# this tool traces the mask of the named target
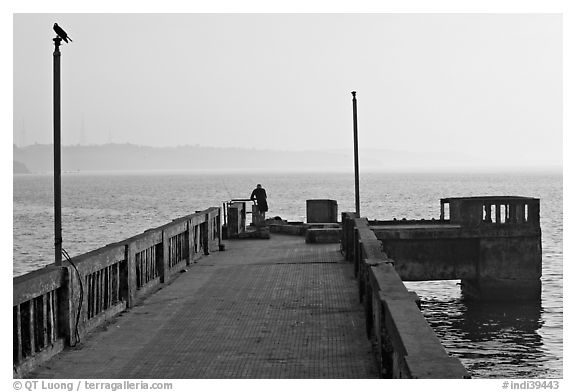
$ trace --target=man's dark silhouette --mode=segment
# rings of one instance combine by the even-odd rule
[[[72,42],[72,40],[62,28],[56,23],[54,23],[53,29],[59,37],[67,43],[69,43],[69,40]]]
[[[257,184],[257,186],[252,192],[250,198],[252,200],[256,200],[257,202],[259,212],[264,216],[266,211],[268,211],[267,198],[266,192],[264,188],[262,188],[261,184]]]

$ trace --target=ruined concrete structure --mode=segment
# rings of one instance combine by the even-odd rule
[[[447,198],[441,200],[440,220],[402,221],[370,221],[370,227],[375,233],[388,257],[394,260],[395,269],[404,281],[462,279],[462,293],[469,298],[488,300],[526,300],[539,299],[541,295],[541,278],[542,264],[541,233],[539,218],[539,200],[534,198],[507,196],[469,197]]]

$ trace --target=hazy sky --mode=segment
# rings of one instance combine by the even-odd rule
[[[62,45],[62,144],[130,143],[153,146],[195,145],[290,150],[352,148],[352,116],[351,91],[357,90],[360,147],[413,151],[459,152],[478,159],[560,166],[562,162],[562,16],[558,14],[59,14],[14,14],[14,144],[52,143],[52,24],[57,21],[75,42]]]

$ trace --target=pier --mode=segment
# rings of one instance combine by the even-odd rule
[[[357,300],[352,268],[343,259],[336,244],[306,245],[299,236],[275,235],[268,241],[253,239],[232,242],[224,252],[214,253],[189,266],[173,283],[156,292],[101,330],[88,337],[80,349],[68,351],[31,373],[30,377],[47,378],[354,378],[377,378],[378,374],[370,342],[365,336],[362,307]]]
[[[247,202],[237,201],[191,214],[133,237],[25,275],[14,278],[13,321],[13,349],[14,377],[47,378],[469,378],[460,361],[448,354],[420,312],[418,294],[407,290],[402,280],[462,279],[463,294],[475,300],[494,300],[493,290],[504,300],[529,300],[540,297],[541,254],[538,199],[517,197],[442,198],[440,219],[375,221],[357,217],[355,213],[342,212],[340,222],[335,222],[337,202],[325,199],[309,205],[310,223],[268,219],[265,223],[252,211],[253,227],[246,225]]]

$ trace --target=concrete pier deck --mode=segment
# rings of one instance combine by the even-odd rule
[[[270,240],[248,240],[226,241],[226,251],[214,252],[191,265],[170,284],[148,297],[129,311],[122,313],[108,324],[87,336],[78,347],[65,350],[26,376],[33,378],[119,378],[142,379],[247,378],[377,378],[378,372],[370,341],[366,337],[363,308],[358,299],[358,291],[352,265],[345,261],[339,250],[339,244],[305,244],[303,237],[274,234]]]

